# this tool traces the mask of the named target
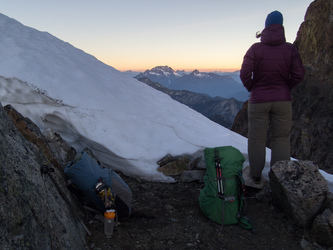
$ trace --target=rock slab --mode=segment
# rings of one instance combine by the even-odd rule
[[[43,152],[34,144],[27,141],[17,129],[0,104],[0,219],[1,223],[0,230],[0,249],[85,249],[85,232],[76,219],[70,211],[68,206],[48,175],[41,176],[40,168],[47,160]],[[64,192],[70,197],[69,191],[67,189],[62,175],[60,171],[53,171],[52,175]]]
[[[273,165],[269,173],[270,181],[270,185],[274,201],[279,208],[290,218],[295,222],[295,224],[303,228],[310,228],[316,216],[322,212],[324,208],[328,191],[327,183],[324,177],[320,174],[318,166],[309,161],[280,161]]]

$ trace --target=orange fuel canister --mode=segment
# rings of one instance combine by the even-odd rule
[[[115,210],[113,209],[109,209],[111,210],[107,210],[104,214],[104,229],[105,235],[110,236],[113,234],[114,221],[115,217]]]

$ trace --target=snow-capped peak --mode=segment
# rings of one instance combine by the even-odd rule
[[[157,66],[149,70],[147,70],[143,73],[138,74],[140,75],[135,76],[136,79],[139,79],[143,77],[147,77],[154,81],[158,82],[164,85],[164,86],[168,86],[171,82],[183,75],[179,74],[172,69],[171,67],[167,66]]]
[[[176,74],[174,70],[170,67],[166,66],[157,66],[155,67],[150,70],[146,70],[145,73],[148,74],[163,75],[165,76],[174,75]]]

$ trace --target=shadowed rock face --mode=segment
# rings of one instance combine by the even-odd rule
[[[32,131],[38,128],[35,126],[30,127],[22,120],[16,125],[21,125],[25,131],[30,131],[25,135],[34,142],[32,143],[27,141],[14,125],[0,104],[0,177],[1,181],[0,188],[0,219],[1,223],[0,232],[1,237],[0,248],[3,249],[84,249],[85,243],[84,236],[84,232],[78,227],[76,219],[70,211],[67,205],[54,184],[48,175],[41,176],[40,167],[47,162],[46,156],[49,152],[38,148],[43,141],[39,130],[36,134]],[[65,185],[64,179],[60,171],[55,171],[50,173],[65,193],[70,197],[69,193]]]
[[[245,136],[243,137],[248,137],[248,113],[247,115],[248,109],[248,101],[246,101],[243,105],[241,110],[240,110],[235,118],[234,122],[232,126],[231,130],[238,133],[239,134]]]
[[[305,16],[305,19],[298,32],[295,44],[299,51],[306,71],[304,80],[293,89],[293,125],[291,133],[291,155],[296,158],[302,160],[312,160],[322,169],[333,174],[333,154],[331,149],[333,148],[333,61],[333,0],[315,0],[309,7]],[[245,104],[234,122],[233,131],[246,136],[247,126],[247,107]]]
[[[333,0],[315,0],[309,7],[306,14],[305,19],[299,30],[295,43],[300,53],[306,72],[303,82],[297,86],[293,92],[293,127],[291,137],[292,149],[292,153],[296,158],[305,160],[309,159],[316,162],[320,168],[330,173],[333,173],[333,155],[332,151],[333,145],[333,66]]]

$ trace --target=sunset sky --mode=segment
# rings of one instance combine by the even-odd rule
[[[267,14],[277,9],[283,13],[287,42],[294,42],[299,28],[304,19],[306,11],[312,0],[250,0],[235,1],[225,0],[170,0],[166,1],[154,0],[94,0],[59,0],[55,1],[35,0],[2,0],[1,4],[0,13],[15,19],[25,25],[41,31],[45,31],[68,43],[94,56],[105,63],[121,71],[129,70],[142,71],[161,65],[167,65],[176,70],[225,71],[236,70],[240,68],[244,54],[251,45],[259,40],[255,38],[255,33],[263,29]]]

